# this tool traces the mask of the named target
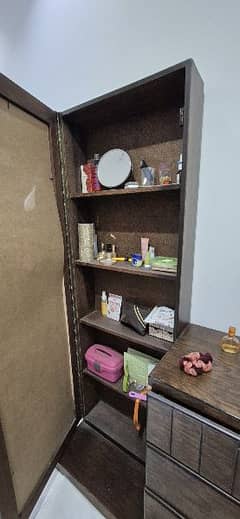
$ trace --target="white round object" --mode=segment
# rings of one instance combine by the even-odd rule
[[[100,160],[98,166],[98,179],[102,186],[109,188],[117,187],[124,183],[127,179],[131,171],[131,166],[132,166],[130,157],[127,152],[121,149],[116,148],[110,150],[103,155]]]

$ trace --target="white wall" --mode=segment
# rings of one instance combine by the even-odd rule
[[[3,72],[47,104],[56,109],[61,110],[143,77],[189,57],[193,57],[205,82],[205,104],[195,260],[191,321],[214,328],[225,329],[230,324],[236,325],[240,334],[240,243],[239,236],[240,206],[239,201],[240,185],[239,158],[240,148],[240,72],[239,68],[240,40],[239,22],[240,16],[240,0],[127,0],[20,0],[1,0],[0,25],[0,63]]]

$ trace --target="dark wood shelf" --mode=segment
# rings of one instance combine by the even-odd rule
[[[105,189],[101,191],[98,191],[90,193],[74,192],[70,194],[70,198],[73,199],[94,198],[99,197],[127,195],[133,195],[146,193],[161,192],[167,192],[171,191],[180,190],[180,184],[171,184],[163,186],[157,185],[146,187],[134,188],[126,189],[122,188],[114,189]]]
[[[141,434],[138,433],[134,427],[131,416],[128,416],[120,412],[120,411],[101,400],[100,400],[85,418],[86,422],[90,424],[100,432],[107,436],[120,446],[133,455],[142,462],[145,462],[145,431]]]
[[[166,353],[171,347],[173,343],[154,338],[148,335],[142,336],[135,332],[135,331],[119,322],[113,320],[106,317],[103,317],[99,311],[95,310],[80,319],[80,322],[85,325],[102,331],[121,338],[129,342],[143,346],[146,350],[150,349],[159,352]]]
[[[121,379],[114,383],[106,380],[98,376],[86,368],[83,370],[84,375],[88,376],[93,379],[97,382],[112,390],[133,402],[133,401],[134,400],[129,398],[128,393],[123,392],[122,388],[123,376]],[[144,407],[146,407],[146,402],[144,401],[140,401],[140,404]]]
[[[111,441],[88,424],[82,423],[77,429],[59,461],[58,468],[93,504],[107,519],[122,519],[126,518],[143,519],[143,501],[145,473],[144,464],[133,457],[128,453]],[[125,497],[131,494],[131,500]]]
[[[176,280],[177,274],[176,272],[170,272],[147,269],[143,267],[137,267],[133,266],[128,262],[118,262],[111,265],[107,265],[95,260],[91,262],[83,262],[79,260],[75,260],[75,264],[80,267],[86,267],[95,269],[99,269],[127,274],[134,275],[138,275],[147,277],[152,278],[165,279],[172,280]]]

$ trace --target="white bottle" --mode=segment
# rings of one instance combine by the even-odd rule
[[[181,175],[183,167],[183,155],[181,152],[179,160],[177,162],[177,166],[176,183],[179,184],[180,184],[181,180]]]

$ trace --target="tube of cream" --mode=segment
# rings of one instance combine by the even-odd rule
[[[147,238],[141,237],[141,252],[143,261],[144,261],[146,254],[148,250],[149,240],[149,238]]]

